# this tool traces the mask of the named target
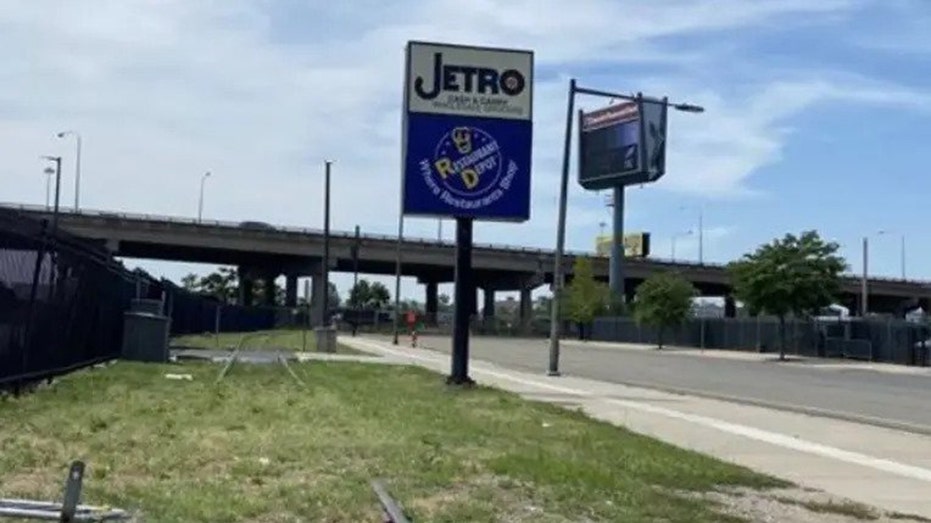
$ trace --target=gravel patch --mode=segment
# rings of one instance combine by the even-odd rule
[[[760,491],[744,488],[731,489],[702,493],[688,492],[681,495],[712,501],[719,504],[721,514],[737,517],[755,523],[857,523],[868,522],[927,522],[931,520],[917,516],[895,513],[886,513],[878,509],[849,500],[811,489],[789,488]]]

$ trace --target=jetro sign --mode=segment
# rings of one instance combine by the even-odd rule
[[[529,218],[530,194],[530,164],[532,137],[532,92],[533,56],[531,52],[470,47],[418,42],[409,42],[407,50],[403,150],[403,213],[407,215],[522,221]]]

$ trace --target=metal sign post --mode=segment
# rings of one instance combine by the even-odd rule
[[[452,384],[472,384],[468,369],[469,323],[475,291],[471,265],[473,220],[526,221],[530,216],[531,149],[532,141],[533,53],[528,51],[409,41],[407,46],[403,122],[402,203],[401,218],[411,216],[456,219],[457,243],[455,286],[455,321],[453,333],[451,374],[447,381]]]

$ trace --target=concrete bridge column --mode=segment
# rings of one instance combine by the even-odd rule
[[[724,297],[724,316],[727,318],[732,318],[736,317],[736,301],[732,295],[729,294]]]
[[[273,271],[266,271],[262,277],[264,294],[263,292],[263,305],[271,307],[276,306],[276,289],[275,280],[277,279],[278,273]]]
[[[426,285],[425,310],[426,318],[429,325],[437,325],[438,303],[439,305],[438,294],[438,282],[427,282]]]
[[[238,304],[245,306],[253,306],[254,290],[254,280],[248,270],[247,270],[242,267],[238,267]]]
[[[286,284],[285,305],[292,308],[297,306],[298,284],[298,275],[294,273],[290,273],[286,275]]]
[[[529,333],[533,315],[532,288],[524,288],[520,290],[519,307],[519,315],[521,332],[525,334]]]
[[[495,314],[495,289],[485,288],[483,294],[484,300],[482,314],[484,319],[490,319],[494,318]]]

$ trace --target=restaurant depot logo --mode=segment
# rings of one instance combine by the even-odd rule
[[[506,161],[498,141],[489,133],[477,127],[467,126],[458,126],[451,129],[441,137],[435,148],[432,158],[425,158],[420,161],[421,174],[434,195],[449,205],[461,209],[476,209],[487,206],[501,198],[510,185],[518,168],[513,161]]]

